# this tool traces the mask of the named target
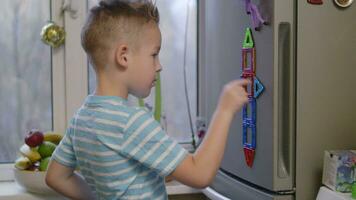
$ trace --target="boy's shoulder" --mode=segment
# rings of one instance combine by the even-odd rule
[[[136,113],[140,112],[144,112],[148,113],[149,111],[145,108],[133,105],[133,104],[128,101],[128,100],[116,97],[108,96],[95,96],[89,95],[85,101],[83,107],[85,111],[86,109],[84,108],[89,108],[92,110],[115,114],[121,114],[124,116],[130,117]]]
[[[128,109],[129,118],[132,118],[138,115],[146,115],[148,117],[153,117],[153,116],[152,112],[147,109],[146,107],[132,106]]]
[[[88,118],[94,118],[98,119],[111,120],[118,121],[122,123],[127,123],[133,118],[137,118],[140,116],[145,116],[146,119],[154,116],[152,114],[147,108],[133,105],[126,101],[118,100],[115,98],[93,97],[89,96],[83,104],[77,111],[73,116],[70,121],[71,125],[75,124],[77,119]],[[98,100],[96,99],[101,98]]]
[[[144,118],[152,118],[153,116],[152,112],[147,108],[145,107],[129,105],[130,104],[121,104],[121,106],[115,106],[113,107],[114,111],[120,111],[125,113],[125,117],[126,116],[128,121],[140,117],[144,116]]]

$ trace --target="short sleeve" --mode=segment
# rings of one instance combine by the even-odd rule
[[[72,129],[73,128],[69,127],[66,132],[63,138],[60,143],[56,148],[52,156],[52,159],[55,160],[61,164],[71,168],[75,168],[76,166],[76,159],[73,148],[72,143]]]
[[[137,111],[130,115],[124,134],[124,139],[121,145],[121,154],[126,157],[131,158],[156,171],[163,177],[169,175],[180,163],[185,158],[187,151],[165,133],[158,122],[154,120],[153,116],[142,109],[138,109]]]

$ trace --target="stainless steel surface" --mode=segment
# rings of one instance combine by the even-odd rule
[[[245,195],[246,190],[239,190],[235,187],[240,185],[237,180],[245,181],[249,187],[262,190],[292,192],[296,186],[296,200],[315,199],[321,180],[324,150],[333,149],[356,149],[356,91],[356,17],[356,4],[342,10],[331,1],[326,1],[321,5],[313,5],[301,0],[256,0],[263,16],[267,16],[268,26],[263,26],[260,32],[253,32],[257,53],[257,76],[265,86],[265,91],[257,101],[257,145],[254,165],[251,169],[246,166],[242,150],[241,117],[238,113],[233,123],[221,168],[231,174],[215,180],[210,187],[227,198],[236,198],[232,194]],[[199,113],[209,119],[216,105],[222,87],[227,81],[240,77],[241,50],[244,29],[250,26],[250,20],[244,11],[244,1],[226,0],[222,1],[206,0],[200,2],[201,9],[200,18],[200,30]]]
[[[257,100],[257,143],[255,159],[252,168],[246,166],[242,142],[242,121],[241,113],[237,113],[230,130],[229,138],[221,168],[245,180],[272,191],[286,191],[293,189],[294,166],[294,129],[294,116],[293,108],[286,114],[280,110],[285,108],[279,106],[279,101],[286,107],[290,108],[294,107],[294,96],[289,95],[295,85],[290,83],[288,87],[282,86],[293,78],[294,74],[288,74],[289,80],[281,79],[286,71],[293,73],[294,66],[293,7],[292,1],[278,0],[279,5],[274,8],[274,0],[266,0],[259,3],[262,15],[266,17],[270,24],[261,28],[260,32],[252,31],[255,44],[257,57],[256,68],[256,75],[264,85],[266,89]],[[241,77],[241,50],[246,28],[251,26],[250,18],[245,12],[244,2],[232,0],[218,1],[199,1],[202,12],[200,16],[200,48],[199,113],[209,120],[216,106],[223,85],[229,81]],[[288,70],[283,69],[280,76],[278,69],[284,64],[288,64]],[[284,89],[286,95],[280,96],[279,89]],[[285,23],[290,24],[289,29],[284,28]],[[279,33],[280,23],[284,32]],[[288,126],[280,126],[287,121]],[[288,55],[282,51],[289,51]],[[278,19],[277,23],[273,22]]]
[[[324,4],[320,6],[314,6],[298,0],[298,16],[297,33],[298,37],[297,42],[298,49],[297,54],[297,105],[296,162],[296,196],[298,200],[304,200],[315,199],[319,187],[321,183],[324,150],[339,149],[356,149],[356,29],[356,5],[354,4],[345,9],[340,9],[331,1],[324,1]]]
[[[199,19],[205,26],[201,33],[205,39],[201,44],[205,46],[199,48],[204,57],[204,65],[200,68],[199,73],[204,73],[199,85],[204,94],[201,94],[199,103],[202,109],[198,113],[204,113],[209,122],[218,102],[219,96],[224,84],[234,79],[238,79],[241,74],[241,51],[246,27],[250,27],[249,16],[245,13],[243,1],[229,0],[219,1],[213,0],[199,1],[206,14]],[[249,168],[246,164],[242,144],[242,113],[237,113],[231,127],[224,157],[221,167],[226,170],[246,180],[263,185],[263,187],[273,189],[273,162],[271,158],[273,157],[272,124],[273,117],[272,115],[273,81],[270,77],[272,72],[273,64],[272,60],[273,56],[273,50],[272,42],[273,38],[271,25],[261,30],[265,37],[261,37],[253,31],[253,35],[256,46],[257,58],[263,58],[257,60],[257,76],[267,89],[263,92],[257,101],[257,151],[253,167]],[[270,9],[273,7],[267,7],[264,9]]]
[[[222,172],[218,172],[213,183],[210,187],[210,192],[214,194],[216,198],[213,196],[212,200],[220,200],[226,198],[234,200],[289,200],[293,200],[293,195],[291,194],[282,195],[264,190],[245,183],[246,182],[239,181],[226,174]],[[203,191],[204,194],[208,191]]]

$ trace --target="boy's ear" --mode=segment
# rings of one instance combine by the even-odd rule
[[[128,67],[128,46],[124,44],[122,44],[117,46],[115,55],[115,59],[117,63],[118,64],[123,67],[126,68]]]

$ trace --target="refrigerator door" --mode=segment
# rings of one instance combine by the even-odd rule
[[[245,184],[234,179],[221,172],[219,172],[216,177],[214,182],[212,186],[204,189],[203,192],[206,196],[213,200],[233,200],[237,199],[250,200],[293,200],[295,196],[291,195],[281,195],[269,193],[263,190],[259,190],[255,188]],[[231,187],[226,187],[227,184]]]
[[[260,0],[255,2],[259,7],[262,15],[269,22],[268,26],[263,26],[261,30],[252,32],[256,50],[256,75],[265,87],[264,91],[257,100],[257,144],[254,162],[251,168],[246,165],[242,141],[242,114],[238,112],[232,124],[221,168],[237,177],[271,191],[289,191],[293,189],[294,177],[294,98],[294,43],[293,34],[294,36],[293,0]],[[216,107],[220,93],[224,84],[232,80],[240,78],[241,72],[241,51],[246,28],[251,27],[250,16],[246,14],[244,0],[227,0],[221,1],[207,0],[200,2],[199,28],[200,44],[199,60],[200,64],[199,75],[199,114],[210,119]]]
[[[356,149],[356,94],[355,90],[356,86],[356,0],[350,7],[342,9],[336,6],[333,1],[324,1],[323,6],[314,6],[304,1],[298,1],[298,15],[297,70],[298,83],[297,98],[297,108],[296,161],[296,196],[298,200],[311,199],[316,197],[321,181],[323,166],[323,155],[325,150]]]

